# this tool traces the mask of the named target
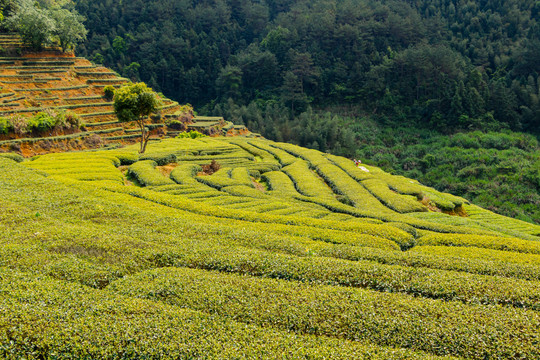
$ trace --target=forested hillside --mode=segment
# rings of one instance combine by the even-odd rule
[[[223,113],[223,106],[229,98],[237,105],[257,104],[249,109],[265,119],[264,133],[276,138],[287,129],[271,127],[272,117],[266,115],[268,108],[287,108],[297,114],[310,106],[318,107],[334,104],[355,104],[362,112],[390,122],[412,123],[444,131],[479,128],[539,131],[540,114],[538,73],[540,69],[540,29],[537,23],[540,7],[537,1],[474,1],[440,0],[436,1],[302,0],[252,1],[248,0],[184,1],[163,0],[118,2],[107,0],[76,0],[76,9],[88,18],[86,25],[90,32],[82,54],[121,71],[125,76],[143,80],[178,101],[187,102]]]

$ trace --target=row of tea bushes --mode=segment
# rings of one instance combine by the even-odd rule
[[[286,281],[225,274],[189,269],[166,268],[142,273],[116,281],[106,290],[124,295],[154,300],[186,308],[207,312],[239,321],[266,327],[273,327],[302,334],[322,335],[360,341],[368,341],[387,346],[408,347],[440,355],[455,355],[470,359],[501,358],[534,358],[540,356],[535,333],[540,326],[540,316],[537,312],[493,306],[474,306],[453,302],[445,302],[414,298],[398,294],[390,294],[364,290],[290,283]]]
[[[137,180],[141,185],[146,186],[152,186],[169,185],[174,183],[171,179],[164,176],[158,171],[156,169],[157,163],[152,160],[143,160],[135,163],[129,166],[128,170],[128,174]]]
[[[507,279],[422,268],[415,268],[391,265],[383,265],[367,261],[348,262],[327,258],[299,258],[294,256],[274,254],[252,249],[232,248],[215,248],[204,251],[181,247],[175,248],[156,249],[155,255],[148,255],[148,261],[156,266],[173,265],[216,269],[235,272],[245,272],[262,276],[278,276],[286,279],[337,284],[344,286],[367,287],[383,291],[402,292],[436,298],[460,300],[467,302],[498,303],[535,308],[537,303],[538,285],[534,282],[519,281]],[[173,209],[152,205],[140,198],[132,198],[112,193],[106,195],[99,193],[99,199],[103,198],[120,203],[133,209],[139,206],[149,207],[147,211],[168,211],[160,216],[173,216]],[[105,203],[101,205],[86,206],[81,210],[75,207],[74,199],[70,199],[66,202],[62,199],[62,205],[69,204],[73,217],[79,212],[89,212],[86,208],[97,209],[106,209]],[[269,233],[267,228],[257,229],[257,224],[253,223],[249,227],[264,233]],[[131,217],[124,217],[124,222],[130,221]],[[85,188],[91,189],[90,184],[83,184]],[[37,196],[33,192],[28,195]],[[133,222],[129,227],[133,229]]]
[[[250,140],[248,143],[253,146],[266,151],[274,156],[275,160],[276,158],[282,166],[286,166],[292,164],[299,159],[295,157],[283,150],[270,146],[267,142],[263,141],[254,140]]]
[[[5,359],[42,359],[46,358],[63,359],[83,358],[132,359],[229,358],[253,359],[258,358],[359,359],[437,359],[425,353],[384,347],[363,343],[319,337],[298,335],[271,329],[248,325],[203,313],[145,300],[131,298],[107,292],[90,289],[77,285],[27,273],[21,273],[2,269],[0,279],[3,291],[0,297],[1,310],[0,325],[0,356]]]
[[[463,234],[458,235],[454,234],[430,234],[423,237],[418,240],[418,245],[450,246],[483,248],[490,249],[517,252],[535,254],[540,254],[540,242],[524,240],[523,239],[494,236],[473,235]]]

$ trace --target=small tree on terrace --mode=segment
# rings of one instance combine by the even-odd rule
[[[136,121],[141,131],[140,149],[139,153],[144,153],[151,133],[145,126],[146,121],[149,115],[157,110],[160,103],[155,92],[144,83],[140,83],[130,84],[117,89],[114,94],[114,110],[119,120],[123,122]]]

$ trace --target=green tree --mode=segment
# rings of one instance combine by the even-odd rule
[[[54,34],[57,38],[63,51],[74,49],[77,43],[84,41],[88,32],[82,22],[86,19],[75,11],[70,11],[66,9],[59,9],[51,12],[51,16],[55,21],[56,25],[55,26]]]
[[[21,35],[23,42],[32,48],[38,50],[51,41],[52,36],[55,30],[55,21],[51,18],[46,10],[36,8],[32,2],[28,0],[24,0],[20,2],[18,11],[12,16],[7,19],[8,25],[12,30],[16,31]]]
[[[120,36],[116,36],[113,41],[113,48],[116,52],[120,54],[125,52],[127,48],[127,44],[125,40]]]
[[[139,78],[139,70],[141,66],[138,62],[132,62],[132,63],[125,67],[124,66],[123,73],[124,75],[129,78],[133,81]]]
[[[302,82],[292,71],[287,71],[284,76],[283,84],[281,89],[282,93],[281,97],[285,104],[290,107],[292,112],[305,110],[305,109],[309,103],[309,101],[306,95],[303,91]]]
[[[243,72],[239,67],[235,66],[228,65],[222,69],[219,76],[216,81],[216,84],[220,94],[225,98],[229,98],[238,99],[241,94],[241,89]]]
[[[114,100],[114,107],[115,113],[121,122],[136,121],[141,131],[140,149],[139,152],[144,154],[151,132],[145,126],[146,121],[148,116],[157,110],[159,105],[159,101],[155,92],[144,83],[140,82],[141,83],[129,84],[120,88],[115,91]]]

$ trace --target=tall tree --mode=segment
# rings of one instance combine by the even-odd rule
[[[123,122],[135,121],[139,127],[141,131],[140,148],[139,152],[144,154],[151,132],[145,127],[148,116],[157,110],[159,105],[159,101],[155,92],[144,83],[138,83],[126,85],[115,91],[114,100],[114,111],[120,121]]]

